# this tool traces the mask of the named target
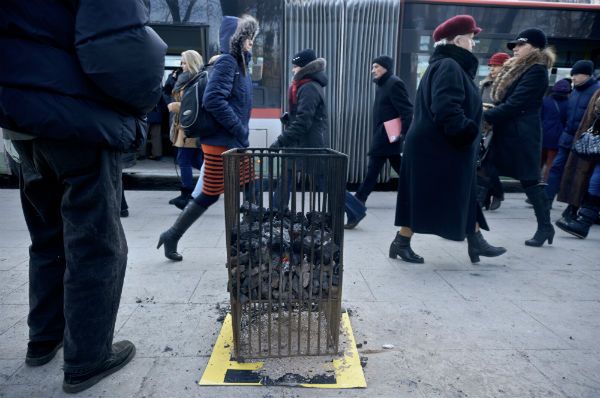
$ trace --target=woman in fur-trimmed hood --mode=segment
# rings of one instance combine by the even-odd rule
[[[496,106],[484,113],[485,120],[494,126],[494,136],[490,150],[491,159],[498,170],[499,175],[507,176],[520,180],[528,198],[533,204],[538,226],[537,230],[533,238],[524,243],[529,246],[542,246],[546,240],[551,244],[555,232],[550,221],[550,214],[544,189],[540,179],[540,172],[542,141],[541,112],[543,97],[548,86],[548,72],[555,60],[555,54],[547,45],[546,35],[541,30],[533,28],[521,32],[514,41],[508,43],[507,47],[514,52],[514,57],[507,61],[493,84],[491,96]]]
[[[174,261],[180,261],[184,258],[177,251],[178,241],[189,228],[209,207],[215,203],[224,191],[223,163],[222,154],[229,149],[249,147],[249,123],[252,106],[252,82],[247,66],[251,56],[251,50],[259,28],[257,20],[250,16],[236,17],[224,16],[220,28],[220,44],[222,53],[212,66],[203,97],[203,106],[213,117],[218,124],[212,132],[199,138],[204,156],[202,190],[200,194],[188,203],[173,225],[160,235],[158,247],[164,245],[164,256]],[[250,178],[249,168],[240,174],[240,184],[247,183]]]

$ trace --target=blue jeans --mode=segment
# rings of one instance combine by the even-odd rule
[[[560,188],[561,181],[564,170],[570,153],[570,149],[562,147],[559,147],[558,152],[553,162],[548,175],[548,179],[546,189],[546,194],[548,198],[553,200]]]
[[[588,193],[594,196],[600,196],[600,163],[598,163],[595,167],[593,172],[590,178],[588,189]]]
[[[192,167],[200,170],[203,160],[203,151],[199,148],[178,148],[177,157],[177,163],[180,168],[182,187],[190,190],[191,192],[194,188],[194,184],[193,180]]]

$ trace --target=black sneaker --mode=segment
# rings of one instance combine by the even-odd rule
[[[122,368],[134,358],[136,350],[133,343],[129,341],[125,340],[113,344],[111,353],[108,358],[99,368],[94,371],[82,374],[67,373],[65,372],[63,384],[63,391],[67,393],[77,393],[87,389],[98,383],[99,381]]]
[[[26,365],[34,367],[37,366],[41,366],[51,361],[55,356],[58,350],[62,347],[63,343],[61,339],[60,341],[52,340],[54,341],[29,342],[28,345],[25,361]]]

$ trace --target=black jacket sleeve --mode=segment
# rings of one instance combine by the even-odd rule
[[[412,121],[413,115],[413,105],[410,100],[408,94],[406,87],[403,81],[399,80],[395,82],[390,92],[390,99],[394,107],[400,116],[402,123],[402,134],[404,135],[408,130]]]
[[[441,61],[439,66],[432,77],[431,102],[431,110],[433,117],[435,123],[444,134],[448,140],[458,145],[469,145],[478,135],[479,129],[476,123],[465,115],[462,105],[466,95],[462,77],[463,73],[459,65],[454,60],[446,59]]]
[[[528,107],[533,98],[537,98],[546,88],[547,84],[547,71],[545,67],[541,65],[534,65],[524,73],[511,95],[500,104],[489,110],[483,113],[486,121],[493,124],[505,120],[512,118]]]
[[[76,15],[75,38],[75,46],[80,64],[84,72],[102,92],[122,104],[131,112],[138,115],[145,115],[155,106],[161,93],[161,84],[163,76],[165,55],[167,46],[153,30],[147,26],[149,20],[148,11],[142,2],[133,0],[80,0]]]
[[[308,133],[313,123],[317,109],[321,101],[321,96],[315,83],[307,83],[300,87],[298,91],[298,101],[296,114],[291,122],[277,140],[278,146],[287,147],[297,146]]]

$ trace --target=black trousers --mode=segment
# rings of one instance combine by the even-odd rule
[[[365,202],[377,183],[377,179],[383,167],[388,159],[389,159],[391,167],[400,175],[401,157],[398,153],[398,155],[378,156],[369,156],[368,169],[365,179],[357,191],[355,196],[361,201]]]
[[[29,269],[29,336],[31,341],[64,340],[64,372],[69,373],[84,373],[93,369],[106,359],[110,352],[127,261],[127,244],[119,218],[121,197],[121,169],[120,152],[39,138],[33,140],[13,142],[20,155],[21,163],[20,183],[22,207],[31,239]]]

